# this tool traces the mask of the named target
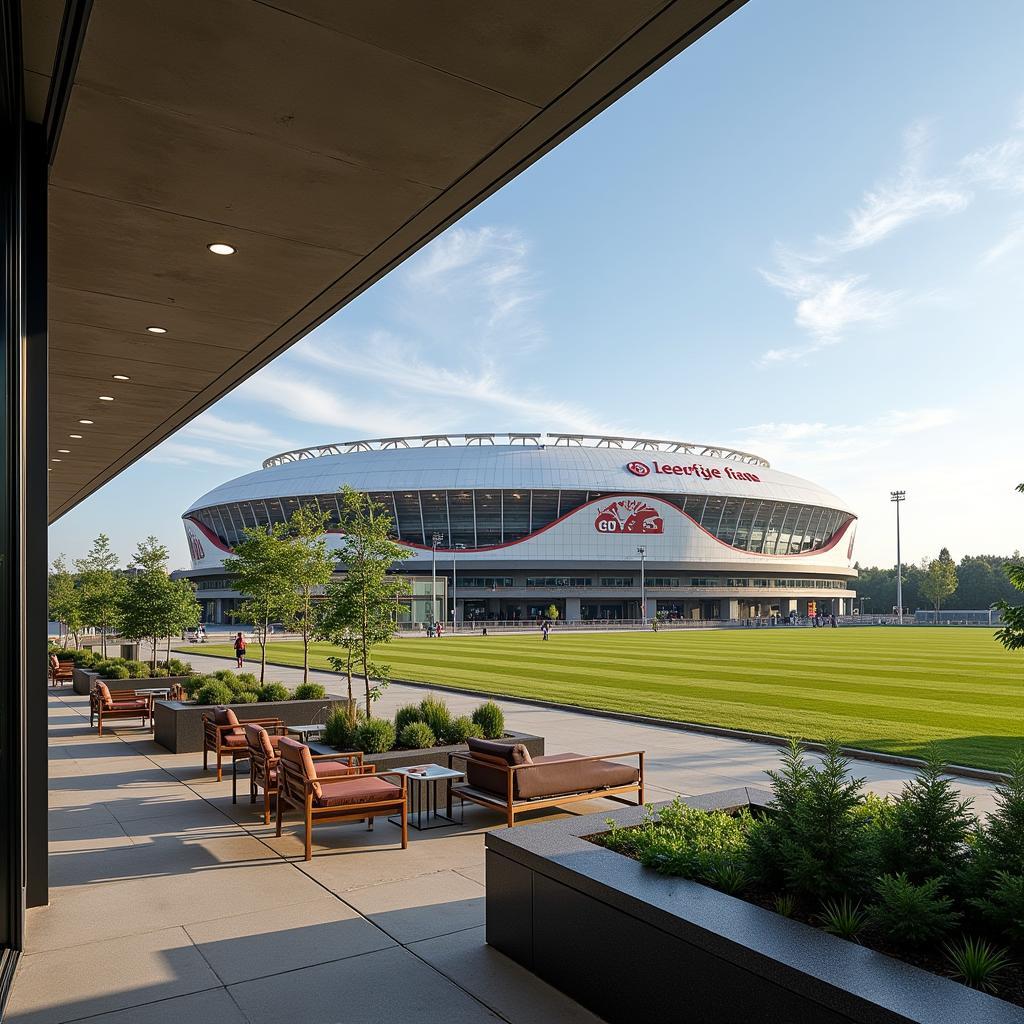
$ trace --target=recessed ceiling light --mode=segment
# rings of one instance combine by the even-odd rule
[[[56,458],[52,458],[51,461],[57,463],[59,463],[63,460]]]
[[[77,434],[69,434],[69,437],[73,439],[82,439],[83,435]]]
[[[148,332],[156,334],[167,334],[167,329],[162,327],[156,326],[149,326],[146,328]]]
[[[131,378],[129,376],[121,374],[114,374],[112,379],[119,381],[130,381]]]
[[[71,454],[70,450],[66,449],[58,449],[58,453],[63,454]]]
[[[79,422],[81,424],[87,425],[91,425],[95,422],[90,419],[80,419]]]
[[[100,401],[106,401],[111,402],[115,399],[111,396],[100,395],[102,396],[98,396]]]
[[[228,244],[227,243],[210,243],[207,248],[213,253],[219,255],[230,255],[235,253],[236,251],[234,247]]]

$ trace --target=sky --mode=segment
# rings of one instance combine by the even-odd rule
[[[908,492],[901,514],[904,559],[1014,551],[1024,540],[1020,408],[1024,312],[1024,7],[1018,0],[985,0],[966,17],[953,0],[861,0],[857,3],[753,0],[337,315],[50,527],[50,556],[81,557],[101,530],[125,560],[150,532],[170,546],[175,567],[189,564],[180,515],[203,493],[285,449],[365,437],[471,431],[611,432],[731,445],[763,455],[777,468],[813,480],[843,497],[859,516],[856,556],[862,565],[896,562],[892,488]]]

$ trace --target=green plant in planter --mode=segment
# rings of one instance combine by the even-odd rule
[[[208,680],[195,692],[194,699],[197,704],[204,705],[221,705],[233,703],[233,693],[223,682],[216,680]]]
[[[276,682],[272,682],[264,685],[259,692],[259,698],[260,702],[265,702],[286,701],[290,699],[290,692],[287,687],[280,683]]]
[[[255,674],[251,672],[241,672],[237,674],[237,680],[241,683],[253,689],[257,689],[261,685]]]
[[[1016,945],[1024,944],[1024,876],[1016,875],[1001,870],[995,872],[994,877],[989,881],[988,890],[983,896],[971,898],[968,902],[981,913],[982,917],[989,926],[995,929]]]
[[[775,897],[773,901],[773,908],[779,915],[790,918],[794,915],[796,908],[796,902],[794,898],[791,894],[780,894]]]
[[[1010,960],[1005,950],[993,946],[982,940],[964,937],[957,945],[946,945],[946,956],[953,969],[954,976],[970,987],[994,994],[998,991],[999,978],[1010,965]]]
[[[358,727],[355,738],[355,747],[367,754],[381,753],[389,751],[394,747],[396,738],[394,727],[390,720],[377,718],[371,718],[363,721]]]
[[[868,923],[868,917],[860,903],[852,900],[847,896],[843,896],[840,900],[826,900],[818,917],[823,930],[846,940],[859,942],[859,935]]]
[[[483,736],[483,729],[468,716],[461,716],[452,720],[448,729],[443,738],[444,742],[452,745],[464,743],[471,737],[479,738]]]
[[[1014,754],[1009,767],[1009,777],[1006,782],[996,787],[996,807],[989,815],[978,838],[977,856],[983,867],[991,873],[1000,870],[1019,876],[1024,875],[1024,751],[1019,751]]]
[[[125,679],[132,678],[132,674],[127,666],[122,664],[106,663],[101,670],[101,678],[110,679]]]
[[[407,724],[423,721],[419,706],[411,704],[400,707],[395,714],[395,725],[396,733],[400,735]]]
[[[942,877],[934,877],[918,885],[910,881],[905,873],[885,875],[876,882],[877,902],[869,909],[869,916],[872,924],[882,936],[900,946],[912,947],[930,944],[948,933],[958,922],[961,915],[954,910],[953,901],[942,893]]]
[[[341,750],[355,749],[358,730],[364,716],[360,708],[353,702],[351,710],[342,703],[335,707],[327,717],[324,724],[324,740],[326,744]]]
[[[491,739],[500,739],[504,734],[505,730],[504,715],[502,709],[494,701],[487,701],[476,708],[472,714],[472,721],[481,728],[484,738]]]
[[[259,695],[255,690],[244,689],[233,694],[232,699],[232,703],[243,704],[251,704],[259,702]]]
[[[162,663],[162,667],[166,668],[169,676],[181,676],[188,675],[192,669],[190,663],[184,661],[176,658],[171,658],[169,661]]]
[[[443,699],[429,695],[420,702],[419,708],[422,721],[428,725],[435,736],[445,736],[451,723],[451,714],[447,704]]]
[[[421,721],[417,722],[413,721],[406,724],[398,734],[397,746],[406,749],[432,748],[436,743],[436,737],[428,725]]]
[[[147,663],[137,660],[131,659],[124,661],[124,666],[128,669],[130,678],[146,678],[150,677],[150,667]]]
[[[191,675],[182,682],[182,688],[185,694],[188,699],[194,699],[199,689],[207,683],[207,677],[200,675]]]
[[[326,696],[326,690],[324,686],[317,683],[308,682],[297,685],[292,695],[292,699],[297,700],[313,700],[324,699]]]
[[[212,677],[229,685],[236,682],[238,677],[235,672],[227,669],[221,669],[212,673]]]

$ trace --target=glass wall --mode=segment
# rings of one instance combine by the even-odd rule
[[[385,508],[395,523],[394,534],[398,540],[429,547],[436,534],[443,549],[462,544],[469,550],[518,541],[601,496],[600,492],[577,490],[476,490],[372,492],[371,497]],[[649,495],[672,504],[721,541],[742,550],[768,554],[797,554],[822,548],[852,516],[839,510],[781,502],[718,496],[668,495]],[[229,546],[234,546],[243,529],[284,521],[301,503],[330,513],[332,530],[338,526],[338,506],[334,494],[247,501],[209,507],[192,515]]]

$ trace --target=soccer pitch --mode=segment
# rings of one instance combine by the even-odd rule
[[[1012,752],[1024,746],[1024,653],[1007,653],[995,642],[989,628],[871,628],[809,629],[779,628],[631,633],[560,634],[556,627],[547,643],[537,634],[398,639],[376,653],[379,660],[389,664],[394,678],[476,689],[494,694],[550,700],[573,705],[815,739],[836,736],[846,745],[915,756],[934,740],[948,761],[994,769],[1005,768]],[[267,659],[280,665],[301,665],[301,643],[271,642]],[[311,645],[311,666],[328,670],[329,645]],[[186,653],[232,655],[228,644],[183,648]],[[259,660],[259,646],[249,645],[249,663]]]

